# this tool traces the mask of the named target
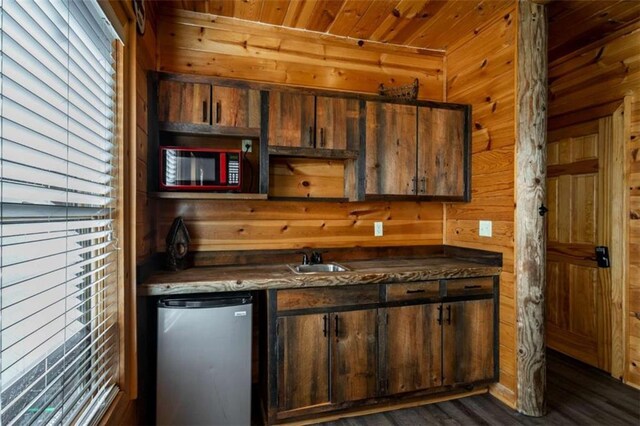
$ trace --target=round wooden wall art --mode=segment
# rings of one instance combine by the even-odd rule
[[[133,0],[133,6],[136,17],[137,29],[140,35],[143,35],[145,31],[146,15],[146,11],[145,7],[144,0]]]

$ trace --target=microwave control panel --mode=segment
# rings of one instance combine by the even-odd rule
[[[240,171],[239,156],[234,154],[230,154],[228,164],[228,184],[231,186],[238,185],[240,182]]]

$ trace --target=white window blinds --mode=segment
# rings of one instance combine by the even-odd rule
[[[91,414],[114,393],[118,376],[117,279],[118,272],[113,219],[116,198],[114,132],[116,96],[115,33],[94,0],[0,0],[0,93],[0,160],[1,225],[0,230],[1,275],[0,280],[0,424],[66,424],[76,421],[89,422]]]

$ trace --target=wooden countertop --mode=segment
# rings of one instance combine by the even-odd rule
[[[158,296],[193,293],[198,293],[315,287],[381,283],[408,282],[442,279],[500,275],[501,267],[449,257],[431,257],[420,259],[382,259],[338,262],[351,270],[346,272],[330,273],[296,274],[288,268],[286,264],[203,267],[196,267],[176,272],[156,272],[143,284],[138,287],[138,294],[145,296]]]

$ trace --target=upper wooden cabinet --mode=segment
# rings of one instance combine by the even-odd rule
[[[211,100],[211,86],[208,84],[202,84],[185,82],[170,80],[160,80],[158,87],[158,120],[162,122],[184,123],[195,124],[210,124]]]
[[[421,106],[396,103],[369,101],[366,106],[366,194],[373,196],[414,196],[468,201],[470,190],[468,186],[470,174],[469,150],[470,138],[468,130],[468,109],[460,105],[449,108],[445,105]]]
[[[268,128],[269,145],[273,146],[288,147],[300,147],[313,148],[315,131],[314,124],[314,96],[288,92],[281,92],[273,91],[269,93],[269,130]]]
[[[356,99],[319,96],[316,99],[316,114],[315,147],[318,148],[343,150],[348,149],[357,150],[360,136],[360,129],[359,125],[360,113],[360,101]]]
[[[465,114],[464,110],[425,107],[418,107],[418,142],[417,147],[418,169],[417,175],[419,196],[425,194],[436,196],[463,196],[465,191],[465,157],[464,153],[465,123]]]
[[[163,130],[173,130],[212,133],[218,132],[224,134],[227,128],[232,135],[242,135],[242,129],[252,129],[247,135],[257,134],[260,124],[261,99],[259,90],[161,79],[158,85],[158,120],[165,125]],[[180,126],[187,124],[206,125],[210,128],[198,127]]]
[[[416,107],[411,105],[377,102],[366,102],[366,193],[377,195],[414,195],[416,188]]]
[[[212,90],[213,96],[213,100],[212,123],[220,126],[235,127],[252,128],[256,129],[260,127],[260,92],[257,90],[231,87],[217,86],[213,86]]]
[[[272,91],[269,95],[269,145],[279,147],[290,147],[341,150],[355,150],[359,149],[360,131],[360,101],[356,99],[335,97],[307,95],[297,93]]]

